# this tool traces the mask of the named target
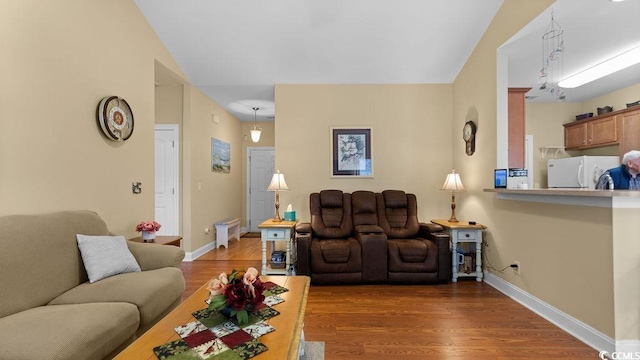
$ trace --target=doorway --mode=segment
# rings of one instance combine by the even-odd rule
[[[247,152],[247,225],[249,231],[254,232],[260,231],[257,227],[260,223],[274,215],[275,207],[274,193],[266,190],[275,171],[275,149],[272,147],[248,147]]]
[[[177,124],[155,125],[155,144],[154,148],[155,156],[155,219],[162,225],[157,235],[179,235],[179,192],[178,183],[179,167],[178,158],[179,160],[178,133],[179,129]]]

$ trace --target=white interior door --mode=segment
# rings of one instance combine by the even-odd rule
[[[266,190],[275,171],[275,150],[270,147],[266,148],[247,148],[248,166],[247,177],[248,190],[248,209],[247,213],[249,217],[248,221],[249,231],[255,232],[260,230],[256,227],[263,221],[275,215],[275,193]]]
[[[155,130],[155,220],[162,225],[158,233],[160,235],[179,235],[178,182],[178,125],[156,125]]]

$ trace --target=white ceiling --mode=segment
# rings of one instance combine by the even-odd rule
[[[542,37],[550,23],[552,11],[556,22],[564,31],[565,48],[562,61],[562,72],[565,78],[602,62],[624,51],[640,46],[640,0],[627,0],[623,2],[613,2],[609,0],[559,0],[512,38],[504,47],[509,54],[509,87],[533,87],[527,96],[537,96],[533,102],[556,102],[549,94],[538,90],[538,75],[543,66],[542,53]],[[573,89],[563,89],[567,95],[567,102],[581,102],[640,82],[640,64]],[[629,99],[629,102],[640,100],[640,93],[637,99]]]
[[[258,120],[267,120],[274,117],[274,84],[383,84],[452,83],[501,5],[503,0],[322,0],[254,0],[234,1],[212,0],[134,0],[137,5],[187,76],[188,81],[243,121],[254,121],[252,106],[259,106]],[[640,44],[640,0],[613,3],[608,0],[558,0],[553,6],[556,21],[563,27],[566,46],[563,73],[569,74],[580,66],[599,61],[610,52]],[[541,36],[550,20],[550,9],[505,45],[509,55],[509,87],[535,87],[541,64]],[[631,84],[640,82],[640,70],[624,77]],[[586,95],[567,91],[570,101],[580,101],[578,96],[595,96],[593,90]]]

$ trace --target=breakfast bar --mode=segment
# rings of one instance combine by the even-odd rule
[[[611,264],[609,270],[612,276],[612,293],[608,296],[612,299],[613,337],[602,342],[603,349],[609,341],[613,342],[616,351],[622,352],[635,350],[635,345],[640,339],[640,314],[637,300],[640,296],[640,284],[637,279],[640,256],[640,233],[638,229],[638,220],[640,216],[640,191],[618,190],[556,189],[484,189],[484,193],[495,193],[498,200],[545,203],[570,206],[565,211],[577,213],[595,213],[584,207],[601,208],[600,217],[596,218],[587,216],[574,218],[576,228],[590,225],[595,221],[610,228],[610,236],[595,238],[595,242],[608,248],[599,264]],[[555,241],[562,241],[564,238],[558,237]]]

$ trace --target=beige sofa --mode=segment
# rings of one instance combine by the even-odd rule
[[[105,222],[95,213],[88,211],[65,211],[50,214],[34,215],[17,215],[0,217],[0,360],[14,360],[29,359],[46,360],[111,358],[180,303],[185,284],[179,265],[184,257],[184,251],[174,246],[126,242],[142,271],[115,275],[90,284],[76,240],[76,234],[93,235],[110,235]]]

